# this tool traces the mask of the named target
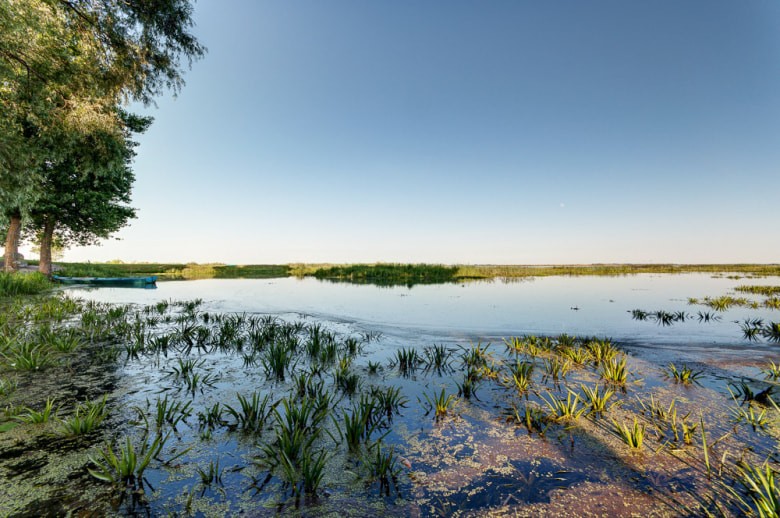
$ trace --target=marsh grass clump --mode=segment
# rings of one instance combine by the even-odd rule
[[[621,352],[618,348],[614,346],[610,340],[605,338],[606,339],[596,339],[590,340],[585,343],[586,348],[592,357],[593,364],[598,365],[612,360],[618,356]]]
[[[199,466],[195,469],[200,478],[201,483],[204,488],[210,487],[213,485],[222,485],[222,480],[224,468],[220,468],[219,459],[215,461],[210,461],[205,470]]]
[[[767,460],[760,466],[753,465],[747,462],[743,461],[738,466],[738,479],[747,492],[753,504],[754,511],[762,518],[771,518],[780,516],[780,490],[777,484],[778,473],[771,468]]]
[[[768,341],[776,343],[780,343],[780,322],[771,322],[766,324],[763,330],[762,329],[762,334]]]
[[[276,405],[270,403],[270,395],[266,394],[262,399],[259,393],[255,391],[248,398],[236,393],[239,404],[238,409],[228,405],[224,405],[224,411],[231,416],[236,421],[228,426],[234,429],[239,429],[245,432],[257,432],[261,430],[270,414],[274,409]],[[220,422],[222,416],[217,407],[215,418],[207,421],[210,422]]]
[[[763,334],[764,323],[762,319],[745,319],[740,325],[743,334],[743,338],[749,341],[757,341]]]
[[[6,353],[1,354],[12,369],[26,371],[38,371],[50,366],[55,362],[49,350],[44,345],[27,342],[22,342],[17,344]]]
[[[780,363],[775,364],[775,362],[770,360],[766,368],[761,371],[765,374],[765,379],[772,380],[776,380],[780,379]],[[0,391],[0,394],[2,394],[2,391]]]
[[[684,385],[690,385],[694,383],[698,383],[697,378],[704,372],[700,371],[694,371],[684,364],[679,370],[674,363],[669,363],[666,369],[663,370],[664,374],[670,379],[677,383]]]
[[[530,389],[532,382],[532,375],[534,368],[534,364],[530,362],[516,361],[509,372],[511,378],[505,378],[504,383],[513,387],[520,393],[525,393]]]
[[[481,343],[473,344],[460,355],[462,365],[466,370],[473,371],[478,371],[489,366],[490,355],[488,351],[490,346],[490,344],[483,345]]]
[[[263,367],[268,377],[282,382],[285,378],[285,374],[292,364],[294,359],[293,353],[288,346],[286,342],[278,341],[269,345],[265,350],[260,360]]]
[[[61,421],[61,429],[63,434],[72,436],[88,434],[94,431],[103,421],[108,414],[106,407],[107,399],[105,395],[101,400],[93,401],[86,401],[85,403],[77,405],[73,415],[69,418]]]
[[[401,394],[400,388],[396,387],[387,387],[383,389],[376,387],[371,387],[370,394],[376,403],[379,410],[385,413],[387,418],[391,419],[393,414],[400,414],[400,408],[406,408],[408,401],[406,397]]]
[[[26,413],[15,416],[14,419],[25,423],[36,424],[44,424],[48,422],[53,415],[56,415],[56,410],[54,407],[54,399],[48,398],[42,410],[38,411],[25,406]]]
[[[370,477],[370,481],[379,482],[380,489],[380,493],[390,497],[391,489],[394,485],[397,489],[397,478],[401,470],[397,465],[397,458],[394,452],[394,447],[390,447],[389,450],[382,451],[381,441],[378,441],[368,448],[367,465],[369,469]]]
[[[557,382],[558,381],[565,378],[572,366],[572,361],[568,359],[561,359],[557,357],[553,357],[545,360],[544,359],[545,377]]]
[[[646,427],[644,423],[639,423],[636,417],[634,417],[632,426],[630,427],[624,423],[619,424],[616,420],[612,420],[613,430],[623,442],[633,450],[641,450],[644,443],[645,431]]]
[[[52,289],[52,284],[46,276],[37,272],[29,274],[23,273],[16,273],[0,272],[0,297],[10,297],[14,296],[38,294]]]
[[[622,356],[620,357],[613,357],[612,359],[602,362],[600,367],[599,374],[603,380],[609,383],[620,386],[626,385],[628,373],[627,362],[627,356]]]
[[[589,362],[592,358],[590,351],[587,348],[579,346],[568,347],[562,348],[559,352],[561,356],[568,359],[573,363],[579,366],[584,365]]]
[[[453,402],[455,399],[455,395],[451,394],[447,395],[445,390],[444,387],[438,395],[435,391],[431,394],[424,394],[425,399],[429,407],[426,412],[426,416],[432,411],[434,411],[435,420],[439,420],[447,415]]]
[[[722,320],[721,316],[707,311],[703,312],[699,311],[696,317],[699,323],[718,322]]]
[[[423,363],[423,360],[418,353],[416,349],[410,348],[402,348],[397,350],[393,359],[391,359],[390,364],[391,368],[397,368],[400,374],[406,376],[414,372],[417,368],[419,364]]]
[[[586,410],[584,407],[580,408],[580,396],[569,389],[565,400],[547,391],[547,398],[542,394],[538,395],[542,400],[549,410],[548,417],[555,421],[576,421]]]
[[[150,443],[148,432],[145,432],[140,441],[140,450],[135,447],[130,436],[126,436],[123,444],[115,452],[114,445],[107,443],[103,449],[99,451],[100,459],[90,456],[90,460],[95,467],[87,469],[94,478],[110,483],[118,488],[127,489],[143,493],[144,483],[143,474],[153,459],[158,458],[170,435],[155,434],[153,439]],[[180,451],[175,457],[168,460],[170,462],[183,455],[189,450]]]
[[[551,423],[543,409],[531,404],[526,404],[521,410],[513,403],[510,409],[505,410],[506,420],[525,427],[528,431],[529,435],[536,433],[541,437],[543,437]]]
[[[423,354],[426,371],[433,371],[441,375],[443,373],[451,372],[452,369],[449,362],[452,355],[453,351],[442,344],[434,344],[434,345],[423,348]]]
[[[6,379],[0,378],[0,397],[7,397],[15,392],[18,386],[18,382],[14,379]]]
[[[609,404],[610,399],[615,395],[615,390],[605,387],[602,392],[598,384],[592,388],[585,385],[580,385],[585,397],[584,403],[588,406],[588,413],[600,416],[605,412],[618,403],[616,402]]]

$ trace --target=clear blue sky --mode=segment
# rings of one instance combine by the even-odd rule
[[[695,262],[780,262],[780,3],[775,0],[607,1],[319,1],[200,0],[195,7],[196,33],[210,52],[186,74],[187,84],[179,96],[159,99],[154,125],[139,141],[134,199],[140,217],[103,246],[70,250],[67,260],[141,260],[243,263],[384,261],[468,263]]]

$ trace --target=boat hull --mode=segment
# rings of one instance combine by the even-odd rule
[[[154,287],[156,284],[157,276],[139,277],[69,277],[53,276],[53,280],[63,284],[80,285],[105,286],[128,287]]]

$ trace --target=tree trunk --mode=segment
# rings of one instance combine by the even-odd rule
[[[21,215],[18,211],[11,214],[5,245],[5,249],[4,270],[7,272],[16,271],[17,267],[18,244],[21,232]]]
[[[44,274],[50,276],[52,272],[52,247],[54,227],[54,221],[47,219],[45,222],[40,242],[39,261],[39,272]]]

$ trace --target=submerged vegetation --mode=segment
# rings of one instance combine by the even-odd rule
[[[0,456],[0,513],[24,514],[49,501],[55,515],[75,511],[97,514],[233,514],[261,509],[317,514],[335,511],[397,515],[446,513],[456,507],[464,511],[529,514],[570,512],[574,501],[602,503],[580,510],[603,513],[604,507],[665,515],[735,515],[764,513],[776,501],[780,411],[773,399],[778,370],[775,361],[757,363],[750,378],[736,377],[727,382],[679,362],[664,367],[639,360],[607,337],[508,336],[499,348],[484,341],[419,345],[390,343],[371,331],[349,332],[312,319],[288,320],[272,315],[205,312],[203,301],[161,301],[142,307],[87,302],[60,295],[5,299],[0,321],[0,450],[14,453]],[[651,313],[679,320],[697,320],[686,313]]]

